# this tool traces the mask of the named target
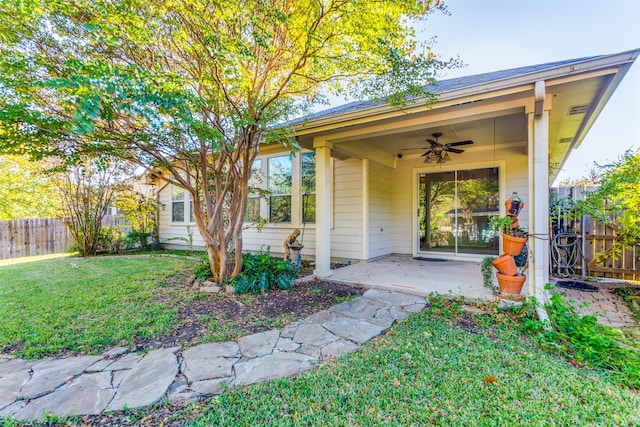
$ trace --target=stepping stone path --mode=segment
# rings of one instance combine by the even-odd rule
[[[360,297],[312,315],[301,321],[290,324],[279,330],[273,330],[242,337],[236,341],[202,344],[182,351],[178,348],[153,350],[142,356],[119,346],[99,356],[84,356],[46,359],[37,361],[0,360],[0,417],[10,417],[20,421],[42,420],[45,412],[60,416],[97,414],[106,411],[148,406],[165,399],[174,402],[191,401],[223,392],[227,388],[252,384],[276,378],[289,377],[318,366],[322,362],[356,350],[364,343],[385,331],[394,321],[403,320],[411,313],[420,311],[427,305],[422,297],[378,290],[368,290]]]

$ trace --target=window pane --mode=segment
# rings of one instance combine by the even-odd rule
[[[176,202],[172,202],[172,222],[184,222],[184,202],[182,201],[178,201]]]
[[[249,197],[247,201],[247,206],[245,215],[244,222],[259,222],[260,218],[260,197]]]
[[[268,189],[272,194],[277,195],[291,194],[292,182],[292,160],[291,156],[283,156],[279,157],[268,158]]]
[[[191,222],[195,222],[194,216],[193,205],[193,200],[190,200],[189,203],[189,221]]]
[[[308,194],[303,196],[303,223],[315,223],[316,215],[316,194]]]
[[[262,183],[261,166],[261,160],[259,159],[253,162],[251,170],[251,176],[248,182],[249,190],[250,194],[252,188],[260,188]]]
[[[291,195],[285,196],[270,196],[270,207],[269,212],[270,214],[269,221],[273,223],[284,222],[291,222]]]
[[[301,157],[302,192],[305,193],[314,193],[316,190],[316,175],[315,152],[309,153],[303,153]]]
[[[494,237],[488,226],[488,217],[493,214],[497,214],[499,210],[499,181],[497,168],[459,171],[457,176],[458,198],[458,204],[457,208],[458,216],[457,226],[458,251],[462,253],[472,253],[495,254],[498,249],[498,238]]]
[[[185,190],[179,187],[172,185],[172,200],[176,201],[179,200],[184,200]]]

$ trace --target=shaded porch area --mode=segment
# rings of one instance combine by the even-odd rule
[[[326,279],[334,282],[366,286],[370,288],[393,291],[425,296],[435,292],[444,295],[463,296],[467,299],[476,300],[492,300],[496,298],[491,291],[484,287],[480,267],[480,261],[470,261],[448,260],[427,258],[421,259],[415,259],[407,255],[392,255],[373,261],[354,264],[333,270],[333,274]],[[523,293],[527,293],[526,284]]]

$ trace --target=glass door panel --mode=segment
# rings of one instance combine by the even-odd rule
[[[457,171],[457,193],[458,197],[457,210],[457,247],[459,253],[494,254],[498,252],[498,241],[493,237],[493,233],[489,229],[489,215],[498,214],[499,188],[498,174],[497,167],[488,169],[482,169],[462,171]]]
[[[488,216],[498,213],[499,189],[498,168],[493,168],[466,170],[423,174],[419,174],[419,252],[441,252],[483,254],[498,254],[498,240],[488,228]]]
[[[455,208],[455,171],[430,174],[421,174],[419,187],[420,201],[419,205],[420,239],[420,251],[455,252],[455,218],[452,214]]]

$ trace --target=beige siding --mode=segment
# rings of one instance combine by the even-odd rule
[[[344,161],[334,160],[334,203],[333,222],[334,226],[331,233],[331,257],[359,260],[363,259],[362,238],[363,227],[362,223],[363,213],[363,169],[361,160],[350,160]]]
[[[368,215],[369,219],[368,230],[369,258],[375,258],[393,253],[392,212],[392,180],[393,170],[386,166],[381,165],[375,162],[370,162],[369,171],[369,198]]]
[[[468,150],[464,153],[459,155],[452,155],[452,161],[443,165],[432,165],[423,163],[421,158],[416,157],[399,160],[397,166],[393,171],[392,186],[393,199],[392,208],[392,223],[393,253],[412,254],[412,243],[417,236],[413,236],[412,226],[417,214],[413,210],[414,187],[416,176],[414,169],[419,168],[427,168],[427,170],[440,171],[449,170],[453,168],[461,169],[472,168],[481,163],[485,168],[487,163],[499,165],[500,161],[506,163],[506,187],[503,192],[508,196],[515,190],[525,202],[525,207],[519,217],[521,226],[528,227],[529,212],[528,199],[528,165],[526,153],[526,143],[523,142],[521,147],[512,146],[508,149],[500,150]]]
[[[188,225],[192,231],[192,239],[194,248],[200,248],[204,247],[204,242],[194,223],[182,222],[184,223],[173,223],[171,220],[172,207],[171,192],[171,185],[166,185],[162,183],[158,195],[160,204],[159,211],[159,236],[162,243],[179,246],[188,246],[185,240],[189,239]],[[184,215],[188,216],[187,211]]]
[[[416,220],[413,208],[415,169],[430,166],[428,170],[438,171],[453,167],[459,169],[472,168],[477,164],[506,162],[506,187],[503,192],[508,196],[516,190],[525,202],[525,207],[520,216],[520,223],[527,228],[529,219],[526,144],[521,147],[512,146],[507,150],[468,151],[463,154],[451,156],[453,161],[442,166],[425,165],[420,158],[402,158],[394,170],[370,160],[365,168],[362,160],[334,160],[333,223],[331,234],[331,257],[358,260],[369,259],[393,253],[411,254],[413,239],[412,223]],[[302,229],[302,224],[267,225],[260,231],[250,227],[244,231],[244,249],[249,252],[270,249],[274,255],[282,255],[284,239],[296,228]],[[160,207],[160,235],[161,241],[177,245],[186,245],[183,240],[166,240],[172,238],[188,238],[186,224],[171,223],[171,196],[170,185],[159,191]],[[305,227],[303,257],[308,258],[315,256],[315,224],[309,224]],[[202,247],[204,243],[193,223],[193,246]],[[364,209],[365,195],[368,200],[368,210]],[[363,231],[366,227],[368,235],[363,238]],[[366,218],[368,225],[363,225]]]

